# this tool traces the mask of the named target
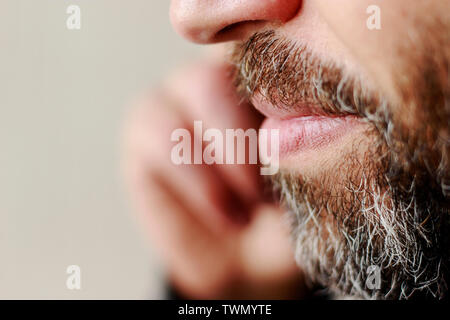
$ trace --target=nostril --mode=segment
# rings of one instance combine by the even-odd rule
[[[241,27],[244,24],[248,23],[248,21],[242,21],[240,22],[239,22],[228,25],[217,32],[218,37],[220,35],[222,35],[231,32],[237,28]]]
[[[248,20],[246,21],[242,21],[230,24],[221,29],[215,34],[214,39],[216,42],[223,41],[227,41],[235,39],[240,39],[245,38],[250,36],[250,33],[252,33],[262,25],[267,23],[267,21],[261,20]]]

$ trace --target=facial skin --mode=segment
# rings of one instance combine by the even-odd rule
[[[364,0],[316,0],[312,1],[286,0],[210,1],[174,0],[171,9],[171,18],[176,30],[190,40],[201,43],[233,41],[231,60],[236,67],[235,80],[239,90],[255,107],[268,117],[263,126],[285,128],[286,151],[281,162],[282,173],[274,179],[274,184],[291,213],[296,260],[311,280],[328,288],[334,294],[365,298],[408,298],[426,296],[442,298],[447,295],[449,256],[449,129],[450,114],[448,72],[450,57],[450,7],[448,2],[436,0],[428,1],[380,0],[375,3],[381,8],[381,30],[368,30],[366,9],[374,1]],[[383,281],[380,290],[369,290],[364,284],[366,269],[372,265],[380,266]],[[304,131],[299,143],[292,142],[296,137],[295,130]],[[304,121],[317,126],[309,130]]]
[[[431,119],[442,113],[445,117],[443,92],[424,95],[427,100],[408,92],[402,106],[427,106],[427,111],[416,115],[414,120],[421,120],[412,132],[396,120],[392,112],[396,107],[373,87],[368,86],[369,80],[350,73],[345,68],[315,56],[307,47],[277,36],[273,30],[254,34],[244,45],[236,47],[234,58],[237,68],[236,80],[238,87],[268,118],[263,126],[279,126],[281,134],[281,151],[284,156],[284,172],[273,180],[284,202],[291,210],[297,261],[315,282],[325,285],[335,293],[366,298],[408,298],[422,294],[441,297],[445,294],[446,273],[441,269],[448,259],[447,253],[448,203],[445,193],[446,169],[447,160],[444,156],[448,145],[443,145],[438,133],[447,131],[447,126]],[[384,274],[383,286],[375,292],[364,287],[365,272],[372,266],[378,266]],[[443,89],[445,84],[430,77],[428,81]],[[430,132],[430,123],[438,130],[425,138],[425,132]],[[352,131],[360,135],[348,138]],[[428,164],[436,163],[439,167],[431,168]],[[330,145],[334,154],[327,154]],[[422,64],[424,70],[433,66]],[[331,161],[335,167],[327,167]]]

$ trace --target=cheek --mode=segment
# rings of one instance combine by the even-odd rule
[[[328,24],[335,34],[364,68],[368,75],[373,79],[375,84],[393,101],[398,99],[394,90],[393,71],[395,70],[398,57],[398,48],[407,40],[407,34],[414,26],[410,23],[418,9],[412,9],[406,0],[379,0],[375,1],[369,0],[343,0],[339,1],[315,0],[317,8],[321,16]],[[373,26],[374,21],[380,21],[379,28]],[[372,7],[376,3],[376,8]]]

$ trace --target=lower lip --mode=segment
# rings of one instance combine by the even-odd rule
[[[286,157],[301,152],[312,150],[317,150],[325,147],[331,144],[346,133],[350,129],[357,124],[357,118],[353,116],[337,117],[311,116],[302,117],[282,120],[273,118],[267,118],[262,125],[261,129],[266,129],[270,130],[275,129],[279,129],[279,153],[280,157]]]

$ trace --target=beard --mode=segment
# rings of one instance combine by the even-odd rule
[[[354,115],[370,125],[370,129],[359,140],[353,142],[353,150],[341,158],[336,170],[322,171],[320,175],[312,177],[292,172],[282,172],[272,178],[274,189],[288,211],[297,263],[305,273],[311,285],[322,285],[332,296],[371,299],[406,299],[427,297],[442,298],[447,297],[450,261],[449,254],[450,237],[449,174],[448,165],[450,109],[449,105],[448,62],[447,49],[440,59],[427,57],[431,47],[447,46],[436,40],[424,49],[421,59],[415,58],[414,62],[417,68],[411,71],[407,83],[404,77],[398,81],[402,104],[393,105],[369,84],[368,79],[353,77],[334,64],[317,58],[305,47],[277,37],[272,30],[255,35],[235,50],[232,59],[236,67],[235,79],[239,91],[248,99],[257,92],[278,108],[291,108],[300,102],[320,106],[320,115]],[[380,282],[370,286],[372,270],[378,272]],[[414,121],[404,122],[401,115],[405,112],[412,113]],[[424,71],[428,78],[422,79]]]
[[[390,161],[380,156],[386,153],[379,148],[365,152],[362,159],[358,153],[346,156],[339,168],[339,177],[333,172],[325,172],[318,178],[308,178],[284,171],[273,178],[274,188],[280,196],[282,204],[288,208],[288,217],[290,221],[296,261],[308,277],[310,285],[322,285],[334,298],[389,299],[406,299],[422,297],[444,298],[447,294],[448,268],[449,223],[448,208],[444,206],[446,200],[427,185],[418,185],[413,178],[408,179],[409,187],[404,189],[406,179],[399,183],[391,179],[389,173]],[[378,274],[380,283],[370,286],[370,275],[375,270]]]

